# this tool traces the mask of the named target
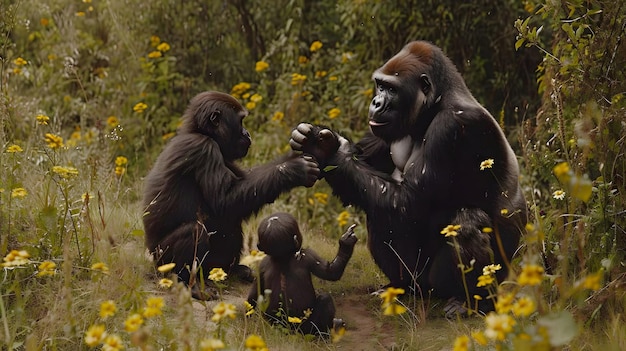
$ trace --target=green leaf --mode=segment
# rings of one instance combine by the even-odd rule
[[[537,320],[537,324],[547,329],[551,346],[556,347],[563,346],[569,343],[578,333],[578,327],[571,314],[566,311],[562,311],[550,314],[542,317]]]
[[[517,50],[524,44],[525,40],[526,39],[522,38],[518,40],[517,40],[515,44],[515,50]]]
[[[339,166],[330,165],[328,166],[326,166],[323,170],[324,172],[328,172],[333,170],[337,168]]]
[[[131,233],[133,236],[137,236],[137,237],[141,236],[145,236],[143,235],[145,234],[143,230],[139,229],[134,229],[136,230],[131,231]]]

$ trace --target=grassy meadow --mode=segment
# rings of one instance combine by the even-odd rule
[[[504,24],[508,37],[500,38],[516,59],[531,52],[524,75],[530,83],[498,67],[523,67],[513,60],[474,56],[460,67],[470,87],[499,120],[517,154],[531,219],[511,267],[459,267],[484,271],[479,282],[496,302],[496,312],[459,320],[445,320],[442,300],[387,291],[388,301],[370,293],[388,282],[369,257],[364,215],[355,208],[342,206],[322,180],[311,188],[296,188],[245,222],[244,258],[255,262],[256,225],[262,217],[276,211],[291,212],[298,220],[307,245],[331,260],[336,253],[339,237],[350,224],[357,223],[358,244],[340,282],[313,281],[318,289],[330,292],[347,327],[326,339],[313,339],[267,324],[259,311],[249,310],[243,303],[250,285],[214,277],[221,293],[216,301],[194,301],[186,287],[154,267],[144,247],[141,200],[143,180],[164,144],[173,136],[189,99],[203,90],[226,91],[240,100],[250,112],[244,123],[254,138],[250,153],[240,164],[247,168],[287,152],[290,130],[301,121],[325,124],[357,141],[367,127],[365,115],[372,93],[371,72],[409,40],[427,38],[454,52],[456,40],[437,31],[413,29],[400,39],[396,27],[422,22],[423,14],[403,11],[386,12],[381,1],[272,1],[0,0],[0,258],[0,350],[453,350],[626,350],[626,200],[624,175],[626,171],[626,85],[623,68],[626,63],[625,1],[498,2],[518,18],[486,17],[481,9],[493,5],[491,0],[458,7],[436,1],[423,1],[439,25],[467,24],[461,12],[474,14],[476,23]],[[500,93],[518,84],[533,94],[511,97]],[[496,282],[494,271],[511,268],[509,280]],[[479,46],[479,40],[469,30],[467,39]]]

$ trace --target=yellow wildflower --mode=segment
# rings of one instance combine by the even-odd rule
[[[16,144],[11,144],[13,145],[8,146],[6,150],[7,153],[18,153],[23,152],[23,150],[20,146]]]
[[[349,212],[344,210],[345,211],[340,212],[337,218],[338,225],[341,227],[345,226],[348,222],[348,220],[350,217],[350,216]]]
[[[323,70],[321,71],[316,71],[315,74],[315,78],[322,78],[326,76],[327,75],[327,71]]]
[[[561,183],[568,183],[571,177],[570,170],[570,168],[567,162],[563,162],[558,164],[553,168],[553,172],[557,178]]]
[[[479,345],[484,346],[488,344],[488,341],[483,332],[479,331],[475,331],[471,333],[472,338],[476,341]]]
[[[323,45],[321,41],[314,41],[310,46],[310,50],[311,52],[315,52],[321,49]]]
[[[256,103],[251,101],[250,101],[246,103],[246,106],[245,104],[247,110],[252,110],[256,107]]]
[[[484,233],[488,233],[488,234],[493,232],[493,229],[490,227],[484,227],[483,229],[482,227],[482,232]]]
[[[482,275],[478,277],[478,282],[476,286],[478,287],[482,287],[487,286],[491,284],[495,281],[494,277],[491,275]]]
[[[223,269],[218,267],[217,267],[210,270],[208,278],[213,281],[216,282],[222,281],[226,279],[227,275]]]
[[[461,225],[447,225],[440,233],[444,235],[446,236],[444,237],[450,237],[450,236],[454,237],[458,235],[458,230],[462,229],[461,228]]]
[[[502,213],[500,214],[504,216],[508,215],[509,211],[507,208],[503,208],[504,209],[501,209],[500,213]]]
[[[329,81],[337,81],[338,79],[338,77],[336,76],[331,76],[327,79],[329,79]]]
[[[340,341],[341,339],[345,334],[346,330],[345,325],[343,325],[337,328],[332,328],[331,331],[331,341],[332,343],[336,343]]]
[[[341,114],[341,110],[337,108],[333,108],[329,110],[328,113],[329,118],[333,119],[337,117]]]
[[[341,59],[342,63],[346,63],[354,58],[354,53],[350,52],[344,52],[346,53],[342,53],[342,57]]]
[[[165,278],[161,278],[163,279],[160,279],[159,284],[158,282],[159,287],[164,288],[169,288],[173,285],[173,281],[169,279]]]
[[[299,56],[298,59],[298,63],[302,65],[306,64],[310,61],[309,60],[306,56]]]
[[[99,316],[103,319],[114,316],[117,311],[116,303],[112,300],[106,300],[101,303],[100,306]]]
[[[264,341],[260,336],[253,334],[252,334],[247,337],[245,341],[245,345],[246,349],[253,351],[258,351],[264,350],[268,349]]]
[[[542,282],[543,278],[544,269],[540,266],[535,264],[529,264],[522,267],[522,271],[518,277],[518,283],[521,285],[530,285],[528,286],[538,285]]]
[[[386,303],[390,303],[395,301],[397,297],[397,296],[401,295],[405,293],[405,289],[401,288],[388,287],[386,290],[379,294],[379,297]]]
[[[11,250],[3,259],[4,263],[1,265],[4,267],[15,267],[25,265],[30,263],[30,255],[27,251],[23,250]]]
[[[466,335],[461,335],[456,338],[454,342],[453,351],[466,351],[469,349],[470,343],[470,338]]]
[[[48,123],[50,119],[48,116],[41,114],[40,114],[36,116],[37,123],[41,125],[48,125]]]
[[[137,113],[143,113],[148,107],[148,105],[142,102],[140,102],[135,105],[134,104],[133,111],[135,111]]]
[[[386,304],[383,304],[383,315],[391,316],[395,315],[399,315],[406,312],[407,308],[399,304],[395,303],[390,303]]]
[[[313,194],[313,195],[316,200],[323,205],[325,205],[328,203],[328,199],[329,195],[326,193],[317,192]]]
[[[159,37],[155,35],[152,35],[150,38],[150,44],[152,47],[156,47],[161,41]]]
[[[511,332],[513,327],[516,323],[514,319],[510,315],[506,314],[497,314],[491,311],[485,318],[486,327],[484,333],[487,338],[494,340],[502,341],[505,340],[507,334]]]
[[[565,197],[566,192],[560,189],[553,192],[553,198],[559,200],[563,200]]]
[[[81,11],[78,12],[77,13],[76,11],[75,16],[79,17],[83,17],[85,16],[85,12]]]
[[[502,268],[500,264],[491,264],[484,267],[483,268],[483,275],[489,275],[494,274],[499,270]]]
[[[284,117],[284,113],[280,111],[278,111],[274,113],[272,117],[272,121],[278,121],[278,122],[282,121]]]
[[[133,332],[137,330],[143,325],[144,321],[143,317],[139,314],[137,313],[133,313],[125,320],[124,325],[126,331],[129,332]]]
[[[170,50],[171,49],[170,45],[166,42],[162,42],[155,48],[161,52],[166,52]]]
[[[102,348],[103,351],[118,351],[124,349],[124,346],[120,337],[116,335],[113,334],[106,337]]]
[[[246,312],[245,315],[247,317],[253,314],[254,314],[255,311],[254,306],[253,306],[246,300],[244,300],[244,304]]]
[[[512,306],[512,304],[515,298],[515,294],[513,293],[507,292],[509,293],[502,293],[498,294],[498,297],[495,306],[495,310],[499,313],[507,313],[511,310]]]
[[[100,344],[105,338],[107,334],[105,328],[104,324],[96,324],[89,327],[85,333],[84,342],[90,347],[94,347]]]
[[[302,323],[302,319],[301,319],[297,317],[293,317],[289,316],[288,318],[288,322],[291,323],[296,324],[300,324]]]
[[[24,59],[21,57],[19,57],[13,60],[13,64],[17,66],[23,66],[27,65],[28,62]]]
[[[79,174],[78,170],[76,168],[68,166],[55,166],[52,168],[52,172],[59,175],[61,177],[65,179],[68,179]]]
[[[47,144],[51,149],[55,149],[60,148],[64,146],[63,142],[63,138],[57,135],[50,133],[46,133],[44,137],[44,139]]]
[[[603,276],[602,271],[589,275],[585,277],[582,283],[583,288],[593,290],[599,290],[601,286],[602,274]]]
[[[483,170],[488,168],[492,168],[494,163],[494,160],[492,159],[489,159],[482,161],[480,165],[480,170]]]
[[[263,61],[257,61],[255,65],[255,71],[258,72],[262,72],[268,69],[269,68],[269,64],[267,62]]]
[[[44,17],[43,16],[40,20],[40,24],[45,27],[48,26],[50,22],[49,19],[48,19]]]
[[[217,323],[226,317],[231,317],[229,318],[234,319],[236,315],[236,311],[235,306],[229,303],[224,303],[226,302],[222,301],[212,308],[214,314],[211,320]]]
[[[204,339],[199,342],[200,351],[212,351],[216,350],[223,349],[226,347],[223,341],[222,341],[218,339]]]
[[[240,264],[245,265],[254,269],[257,265],[266,255],[264,252],[256,250],[251,250],[249,255],[247,255],[241,259]]]
[[[162,57],[162,52],[160,51],[155,51],[157,50],[149,52],[147,56],[149,57],[147,58],[158,58]]]
[[[24,198],[28,193],[26,190],[26,189],[19,187],[21,188],[16,188],[12,189],[11,196],[13,198]]]
[[[144,308],[143,317],[148,318],[159,315],[162,315],[162,309],[164,305],[164,301],[162,297],[161,297],[151,296],[153,297],[149,297],[146,301],[146,307]]]
[[[119,121],[117,117],[112,115],[113,116],[109,116],[106,121],[107,126],[111,127],[109,128],[114,128],[118,126],[119,125]]]
[[[240,96],[250,89],[251,87],[250,83],[245,82],[241,82],[237,84],[231,89],[231,94],[236,97],[238,97]]]
[[[95,271],[99,271],[105,274],[108,274],[109,270],[108,266],[105,263],[99,262],[95,263],[91,266],[91,269]]]
[[[51,276],[55,274],[56,264],[55,262],[47,260],[40,263],[38,267],[39,272],[37,274],[38,278],[39,277],[50,275]]]
[[[256,93],[250,97],[250,101],[257,103],[262,101],[263,99],[263,98],[260,94]]]
[[[176,265],[176,263],[172,263],[165,264],[158,267],[157,270],[162,273],[166,273],[172,270]]]
[[[302,75],[298,73],[293,73],[292,75],[292,79],[291,84],[295,86],[296,85],[298,85],[305,81],[307,78],[307,76],[306,75]]]
[[[514,315],[517,316],[527,317],[528,316],[535,311],[535,304],[532,299],[526,296],[523,296],[516,301],[512,306],[511,310]]]
[[[115,160],[115,164],[118,166],[123,166],[127,164],[128,163],[128,159],[124,156],[117,156]]]

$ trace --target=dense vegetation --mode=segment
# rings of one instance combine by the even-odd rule
[[[380,345],[414,350],[437,344],[457,349],[498,347],[521,350],[626,348],[626,302],[624,269],[626,249],[626,139],[626,4],[625,0],[517,1],[512,0],[444,1],[313,0],[151,1],[120,0],[0,0],[0,257],[4,257],[0,289],[0,343],[2,349],[89,349],[91,345],[108,349],[215,349],[219,340],[232,349],[254,348],[254,334],[264,338],[270,349],[334,348],[332,341],[313,342],[269,328],[256,313],[247,319],[235,286],[223,294],[223,305],[192,303],[184,288],[175,283],[170,289],[159,287],[157,273],[143,253],[140,199],[143,176],[174,131],[191,96],[210,89],[232,93],[252,112],[245,122],[253,137],[253,145],[244,165],[258,164],[288,150],[289,131],[300,121],[324,123],[357,140],[366,129],[367,108],[372,95],[371,73],[410,40],[427,39],[442,47],[460,69],[474,95],[498,118],[519,158],[524,189],[532,218],[507,282],[494,282],[486,269],[483,282],[499,306],[492,315],[443,326],[450,336],[444,342],[415,337],[439,318],[427,300],[405,297],[394,301],[408,308],[398,316],[385,316],[377,304],[364,303],[395,340]],[[302,224],[307,242],[332,256],[336,239],[349,223],[365,221],[358,210],[342,207],[322,181],[315,188],[294,190],[267,209],[292,212]],[[364,249],[365,234],[361,225],[358,249],[342,282],[321,287],[369,301],[366,289],[385,282]],[[253,248],[256,218],[247,225],[247,250]],[[230,313],[230,303],[237,304],[236,318]]]

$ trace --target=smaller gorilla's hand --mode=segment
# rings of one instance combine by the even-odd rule
[[[320,164],[325,165],[329,159],[336,153],[340,144],[338,135],[329,129],[305,123],[301,123],[292,131],[292,135],[289,143],[294,151],[300,151],[306,154],[313,155]]]
[[[352,224],[347,230],[341,237],[339,241],[340,245],[342,246],[346,246],[353,247],[356,243],[358,240],[354,232],[354,228],[356,227],[356,224]]]
[[[317,162],[313,157],[304,155],[293,160],[298,163],[298,167],[302,167],[303,172],[302,173],[304,176],[302,180],[302,185],[309,187],[313,186],[318,179],[320,175],[320,171],[319,166]]]

